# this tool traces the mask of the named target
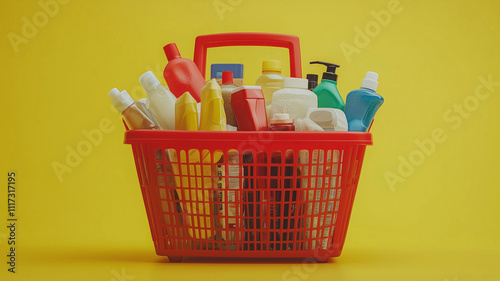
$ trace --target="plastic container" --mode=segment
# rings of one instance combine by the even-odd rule
[[[346,101],[345,115],[347,119],[349,131],[355,131],[364,132],[368,131],[372,123],[374,117],[378,109],[380,108],[384,101],[383,97],[376,93],[378,82],[378,74],[374,72],[368,71],[365,78],[362,80],[361,89],[351,91],[347,96]]]
[[[267,106],[272,102],[273,93],[283,88],[285,76],[282,75],[281,62],[276,60],[266,60],[262,62],[262,74],[257,78],[256,85],[261,87],[265,100]]]
[[[348,126],[346,116],[343,111],[338,109],[332,108],[318,108],[314,109],[309,109],[307,113],[307,117],[318,125],[326,131],[348,131]]]
[[[285,113],[277,113],[279,114],[274,114],[270,121],[269,122],[269,130],[274,131],[295,131],[294,120],[289,118],[289,114]]]
[[[268,129],[268,123],[265,106],[265,103],[261,87],[257,86],[242,86],[234,89],[231,95],[231,104],[238,126],[238,131],[259,131]]]
[[[161,128],[165,130],[175,130],[175,108],[176,98],[167,88],[163,86],[153,73],[152,71],[148,71],[140,76],[139,81],[141,85],[145,91],[148,97],[146,102],[146,106],[155,117]]]
[[[231,106],[231,95],[233,90],[237,88],[237,87],[233,82],[233,73],[229,71],[223,71],[222,74],[222,82],[221,87],[222,97],[224,101],[224,109],[226,114],[226,118],[227,124],[231,125],[236,127],[237,125],[236,119],[233,110]]]
[[[273,101],[271,105],[271,110],[270,114],[271,116],[277,113],[288,113],[291,119],[305,118],[309,108],[317,108],[318,100],[317,102],[317,97],[312,91],[308,90],[308,79],[286,77],[284,83],[284,88],[275,92],[273,95]]]
[[[315,87],[313,91],[318,97],[318,108],[336,108],[344,111],[345,104],[338,90],[337,86],[337,82],[338,76],[335,72],[339,65],[334,64],[325,62],[318,61],[314,61],[310,64],[322,64],[327,66],[327,71],[323,73],[322,78],[320,84]]]
[[[143,103],[134,101],[127,91],[120,92],[117,88],[113,88],[108,94],[112,101],[112,103],[115,108],[122,116],[128,128],[133,129],[147,129],[158,130],[159,126],[153,115],[149,111],[144,105]]]
[[[182,58],[175,43],[171,43],[164,46],[164,51],[167,57],[168,61],[163,74],[170,90],[177,98],[187,91],[199,102],[201,101],[201,89],[206,83],[204,77],[196,66],[194,62],[186,58]]]
[[[125,143],[131,144],[156,254],[168,256],[171,262],[177,262],[188,256],[218,257],[314,258],[321,261],[341,255],[366,147],[372,144],[371,133],[345,132],[219,132],[130,130],[125,133]],[[284,42],[299,42],[291,36],[254,33],[250,35],[237,33],[208,35],[197,41],[196,50],[200,41],[208,44],[213,40],[220,43],[219,38],[225,38],[225,46],[243,44],[238,39],[252,38],[251,44],[258,45],[262,40],[279,46]],[[197,174],[189,175],[189,168],[196,169],[200,164],[175,159],[191,151],[199,155],[204,151],[212,155],[217,152],[222,154],[222,158],[212,157],[209,163],[202,163],[215,171],[212,175]],[[213,223],[195,227],[186,223],[185,205],[197,206],[206,202],[211,206],[209,214],[191,215],[191,219],[199,222],[208,220]],[[200,197],[193,186],[177,186],[175,178],[188,178],[198,182],[208,179],[216,184],[199,190],[208,192],[208,198]],[[298,56],[298,60],[291,64],[291,71],[297,71],[296,65],[300,65],[300,54],[295,52],[292,58]],[[330,196],[314,197],[319,186]],[[244,188],[243,181],[263,189]],[[192,237],[188,231],[208,234]],[[184,165],[187,171],[170,169]],[[286,188],[297,184],[300,180],[300,188]],[[261,240],[249,240],[250,234]],[[248,161],[252,157],[258,157],[259,161]],[[278,233],[279,239],[269,239]],[[205,61],[206,52],[200,61]],[[274,203],[269,198],[278,198]],[[255,212],[250,217],[250,208]],[[276,228],[271,229],[272,222]]]

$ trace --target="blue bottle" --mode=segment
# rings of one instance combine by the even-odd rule
[[[348,131],[355,131],[366,132],[369,128],[377,111],[385,100],[375,92],[378,85],[378,74],[374,72],[368,71],[361,85],[361,89],[351,91],[347,96],[346,100],[345,113],[348,123]]]

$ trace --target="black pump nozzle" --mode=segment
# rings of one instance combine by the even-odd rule
[[[337,81],[338,75],[335,73],[336,69],[336,68],[340,67],[340,65],[319,61],[313,61],[309,63],[312,64],[321,64],[326,66],[327,67],[327,71],[323,73],[322,79],[326,79],[330,80]]]
[[[314,74],[307,74],[308,84],[308,89],[312,91],[318,84],[318,75]]]

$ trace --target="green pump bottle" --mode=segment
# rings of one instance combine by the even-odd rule
[[[327,66],[327,71],[323,73],[323,75],[320,84],[314,88],[313,92],[317,95],[318,99],[318,108],[336,108],[344,111],[345,103],[341,96],[337,88],[337,80],[338,76],[335,72],[337,67],[341,67],[336,64],[319,61],[313,61],[309,64],[322,64]]]

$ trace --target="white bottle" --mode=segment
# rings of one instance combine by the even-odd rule
[[[310,119],[308,118],[299,118],[295,120],[295,125],[296,131],[324,131],[324,129]]]
[[[159,129],[159,126],[156,121],[154,117],[148,114],[148,110],[140,103],[134,101],[127,91],[120,92],[117,88],[113,88],[108,94],[112,101],[113,105],[119,113],[121,113],[127,125],[128,129],[134,130],[137,129]]]
[[[141,85],[145,91],[148,97],[146,103],[147,107],[156,118],[161,128],[165,130],[175,130],[175,106],[176,98],[167,88],[163,86],[153,73],[152,71],[149,71],[140,76],[139,81]]]
[[[284,88],[273,93],[270,116],[279,113],[288,113],[291,119],[297,120],[299,118],[305,118],[307,115],[307,111],[311,108],[317,108],[318,103],[317,99],[317,95],[308,89],[308,80],[300,78],[292,78],[286,77],[284,80]]]
[[[342,110],[334,108],[310,108],[307,113],[307,117],[313,121],[321,127],[326,131],[348,131],[348,125],[347,121],[346,116]]]

